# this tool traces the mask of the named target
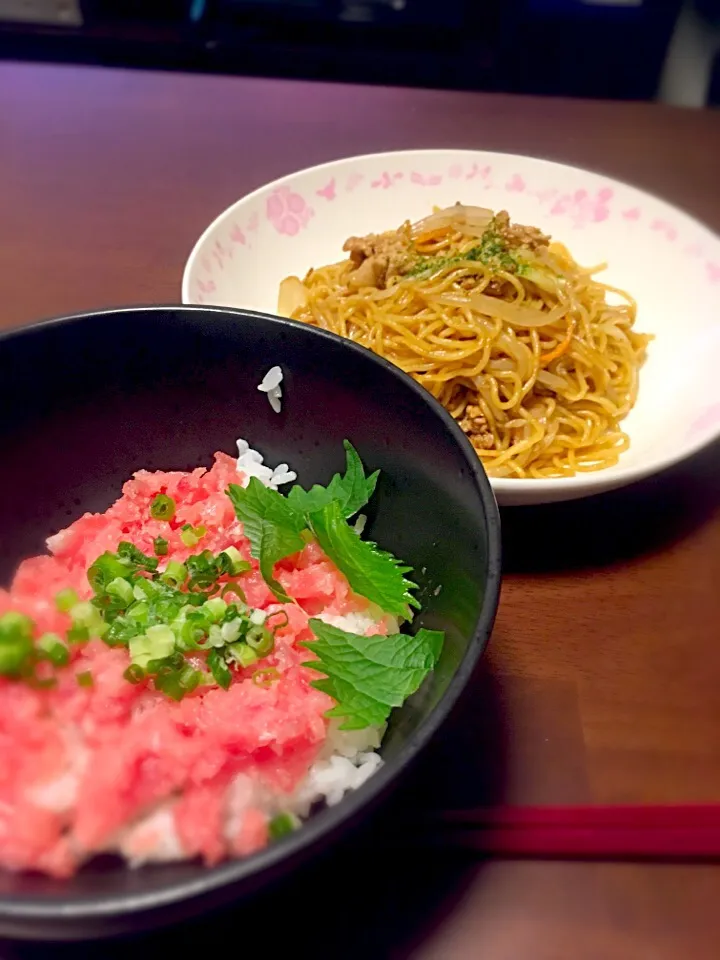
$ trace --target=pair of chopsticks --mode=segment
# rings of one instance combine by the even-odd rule
[[[457,847],[496,856],[611,860],[720,861],[720,804],[681,804],[677,805],[543,806],[516,806],[438,812],[430,814],[423,819],[427,839],[435,846]]]

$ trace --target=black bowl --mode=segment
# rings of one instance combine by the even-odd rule
[[[112,311],[51,321],[0,336],[0,585],[6,585],[23,557],[43,552],[45,538],[85,511],[102,511],[119,496],[122,483],[137,469],[188,469],[208,462],[216,449],[233,453],[235,439],[242,435],[265,454],[268,463],[290,462],[304,486],[327,481],[344,463],[342,439],[351,439],[368,468],[382,470],[369,521],[369,535],[413,566],[424,610],[417,623],[446,631],[447,638],[439,667],[414,697],[395,713],[383,745],[384,766],[368,783],[338,806],[318,813],[300,831],[250,858],[207,869],[195,863],[126,869],[117,861],[94,861],[68,882],[0,872],[0,935],[35,938],[69,938],[97,936],[174,920],[229,901],[295,866],[360,818],[399,777],[445,719],[469,679],[489,637],[498,603],[500,575],[499,517],[492,490],[472,448],[450,416],[408,376],[365,349],[309,326],[255,313],[187,307],[156,307]],[[274,363],[284,368],[282,413],[275,414],[256,385]]]

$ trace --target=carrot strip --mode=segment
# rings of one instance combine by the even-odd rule
[[[568,331],[564,340],[549,352],[540,356],[540,365],[544,367],[554,360],[560,357],[568,350],[574,334],[575,328],[575,319],[570,321]]]

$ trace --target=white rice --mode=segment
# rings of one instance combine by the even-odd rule
[[[281,413],[281,407],[282,389],[280,385],[283,379],[283,375],[281,367],[276,365],[270,368],[257,388],[260,391],[266,393],[270,404],[275,413]]]
[[[286,794],[247,774],[238,774],[229,785],[226,800],[225,837],[229,844],[237,837],[247,810],[260,808],[271,818],[280,813],[290,813],[305,819],[317,804],[337,805],[347,793],[360,787],[383,765],[378,751],[385,727],[371,727],[355,731],[340,731],[340,721],[332,719],[328,724],[327,737],[316,760],[292,794]],[[165,801],[116,835],[108,849],[119,852],[134,867],[148,862],[180,860],[186,857],[176,827],[173,813],[174,801]],[[239,438],[237,466],[248,478],[254,476],[271,489],[297,479],[286,463],[273,468],[264,464],[264,457]],[[397,629],[397,624],[373,604],[365,611],[339,615],[319,614],[322,620],[348,632],[363,633],[383,619],[392,631]],[[282,375],[279,367],[272,367],[258,388],[268,393],[279,386]],[[266,617],[256,610],[252,618],[255,623]],[[57,794],[65,793],[57,783]],[[355,529],[363,526],[360,517]]]
[[[246,440],[238,438],[237,443],[238,454],[237,463],[237,469],[246,475],[242,486],[247,486],[250,478],[254,476],[266,486],[276,490],[279,486],[297,480],[297,474],[289,469],[288,464],[281,464],[272,469],[264,464],[264,458],[259,452],[251,448]]]
[[[290,813],[304,819],[308,817],[315,806],[324,803],[330,806],[337,805],[347,793],[360,787],[382,766],[382,759],[377,751],[385,728],[369,728],[359,731],[340,731],[335,720],[329,724],[327,739],[318,758],[292,794],[283,793],[244,773],[237,775],[230,784],[226,796],[224,835],[229,845],[239,835],[247,810],[261,808],[270,818],[281,813]],[[173,810],[175,801],[166,801],[128,827],[119,832],[107,848],[107,852],[119,852],[133,868],[152,862],[169,862],[188,858],[177,831]]]

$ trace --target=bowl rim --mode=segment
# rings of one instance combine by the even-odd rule
[[[385,764],[362,786],[348,795],[337,806],[323,809],[304,823],[302,829],[248,857],[228,861],[206,870],[198,878],[165,885],[158,890],[136,894],[104,894],[96,899],[63,898],[41,899],[30,895],[0,896],[0,927],[15,924],[13,935],[22,936],[21,925],[31,921],[54,923],[47,931],[35,927],[32,938],[57,936],[59,928],[117,920],[130,914],[146,916],[183,901],[191,901],[226,887],[231,888],[256,875],[270,874],[283,860],[310,854],[312,849],[344,822],[355,820],[364,808],[371,808],[403,774],[442,726],[466,687],[489,641],[499,604],[501,573],[500,514],[490,482],[471,445],[449,413],[423,388],[392,364],[362,347],[335,334],[295,321],[252,310],[211,305],[153,304],[103,309],[65,315],[0,331],[0,342],[19,336],[40,335],[47,329],[85,322],[101,321],[103,317],[144,312],[163,314],[171,313],[180,320],[193,314],[229,315],[236,318],[251,316],[276,327],[300,327],[316,340],[341,344],[342,348],[371,361],[414,393],[438,417],[455,441],[464,458],[485,514],[487,527],[487,575],[482,606],[466,651],[445,692],[428,716],[413,733],[392,763]]]
[[[261,185],[238,199],[215,216],[193,245],[184,267],[181,285],[181,296],[183,304],[191,305],[190,292],[190,276],[205,240],[224,219],[242,205],[258,197],[269,190],[285,184],[299,176],[345,166],[352,163],[372,161],[388,158],[430,157],[444,155],[496,157],[508,160],[527,161],[544,166],[602,177],[609,183],[634,191],[640,196],[662,205],[674,214],[682,216],[720,245],[720,237],[705,223],[686,210],[641,187],[598,170],[578,166],[560,161],[511,152],[448,147],[397,150],[347,156],[296,170]],[[490,478],[490,484],[500,497],[508,497],[508,504],[515,497],[532,494],[532,502],[542,502],[548,494],[555,500],[563,499],[563,494],[579,495],[581,491],[587,491],[587,495],[632,483],[665,470],[690,457],[720,439],[720,422],[715,427],[688,442],[682,443],[666,454],[653,456],[638,464],[630,466],[619,465],[595,471],[578,472],[572,477],[548,478]]]

